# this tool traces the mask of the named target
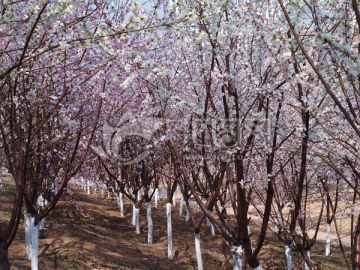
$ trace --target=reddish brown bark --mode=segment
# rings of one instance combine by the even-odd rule
[[[352,258],[353,270],[360,270],[360,216],[359,214],[358,219],[356,229],[354,233],[354,244],[352,252]]]

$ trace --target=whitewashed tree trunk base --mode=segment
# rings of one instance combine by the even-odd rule
[[[216,235],[215,228],[211,222],[209,220],[210,224],[210,228],[211,236],[215,236]],[[213,215],[212,211],[211,213],[211,217]]]
[[[90,182],[91,181],[87,180],[87,194],[90,195]]]
[[[31,270],[38,270],[38,255],[39,247],[38,249],[39,231],[39,227],[38,223],[35,227],[35,217],[31,217],[30,220],[31,218]]]
[[[81,176],[81,181],[84,193],[85,191],[86,193],[86,183],[84,178],[82,177]]]
[[[24,213],[24,219],[25,237],[26,249],[27,257],[30,261],[31,257],[31,222],[30,217],[32,216],[28,213]]]
[[[141,201],[142,197],[142,189],[139,189],[137,193],[138,201]]]
[[[45,230],[45,218],[43,218],[39,223],[39,229],[41,230]]]
[[[132,204],[133,208],[132,223],[132,225],[136,226],[134,225],[136,225],[135,210],[135,204],[134,203]]]
[[[243,251],[242,246],[235,246],[231,248],[231,252],[233,253],[234,265],[234,270],[242,270],[243,260]]]
[[[157,188],[156,187],[154,195],[155,199],[154,197],[155,204],[155,208],[158,208],[159,192],[159,189]]]
[[[331,245],[330,232],[330,226],[332,225],[327,223],[326,226],[326,245],[325,254],[326,256],[330,256]]]
[[[171,259],[173,258],[172,248],[173,244],[172,235],[172,228],[171,211],[171,203],[167,203],[166,206],[167,223],[167,227],[168,243],[168,258]]]
[[[288,246],[285,247],[285,252],[287,264],[287,270],[291,270],[292,268],[292,261],[291,248]]]
[[[149,202],[146,203],[147,214],[148,230],[148,244],[152,244],[153,242],[153,224],[151,210],[151,203]]]
[[[215,236],[216,235],[215,228],[212,223],[210,227],[211,229],[211,236]]]
[[[190,213],[188,207],[186,209],[186,213],[185,220],[186,222],[189,221],[190,217]],[[188,204],[190,207],[190,199],[188,199]]]
[[[248,230],[248,235],[250,236],[251,235],[251,231],[250,226],[247,226]],[[252,241],[251,237],[249,237],[251,248],[253,251]]]
[[[58,179],[56,176],[54,186],[54,193],[57,194],[58,192]]]
[[[184,198],[182,195],[180,202],[179,211],[179,216],[182,216],[183,212]]]
[[[209,228],[210,226],[210,219],[209,221],[208,217],[204,218],[206,219],[206,224]]]
[[[309,257],[310,260],[311,258],[311,251],[309,250],[306,251],[308,257]],[[305,266],[305,270],[310,270],[310,267],[306,264],[308,263],[304,262]]]
[[[120,217],[124,217],[124,195],[121,191],[119,194],[119,203]]]
[[[140,217],[139,213],[140,209],[139,208],[135,208],[135,220],[136,234],[140,234]]]
[[[197,262],[198,268],[196,269],[200,270],[203,270],[203,263],[201,253],[200,237],[200,233],[195,233],[195,246]]]

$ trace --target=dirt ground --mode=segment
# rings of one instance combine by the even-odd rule
[[[40,248],[39,269],[78,270],[84,269],[94,270],[117,269],[170,269],[197,269],[193,229],[191,222],[186,222],[184,216],[179,216],[178,205],[173,208],[173,248],[174,258],[170,260],[167,256],[167,248],[165,204],[161,201],[158,208],[153,208],[154,236],[154,244],[147,244],[146,209],[142,208],[140,213],[141,225],[141,234],[136,236],[134,227],[131,223],[132,207],[129,201],[125,201],[125,217],[120,217],[115,197],[101,198],[100,192],[89,195],[80,190],[74,190],[74,194],[65,196],[58,204],[55,209],[48,217],[45,224],[46,230],[41,236],[39,243]],[[233,261],[228,250],[225,255],[223,241],[220,236],[210,236],[210,231],[204,222],[201,232],[201,244],[204,269],[233,269]],[[260,254],[259,258],[265,269],[285,269],[284,245],[280,244],[273,235],[269,232],[265,245]],[[333,244],[331,257],[324,257],[325,244],[320,242],[312,250],[312,258],[319,263],[321,269],[347,269],[338,247]],[[30,269],[30,262],[26,257],[23,223],[21,223],[16,237],[9,251],[13,270],[23,270]],[[10,183],[0,190],[0,222],[3,223],[6,219],[11,208],[11,195],[13,191]],[[294,269],[303,269],[303,262],[294,251],[293,263]],[[255,236],[256,234],[256,224],[252,224]],[[80,210],[73,201],[82,208]]]

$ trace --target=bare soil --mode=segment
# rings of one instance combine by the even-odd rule
[[[193,228],[191,222],[186,222],[184,216],[179,216],[178,205],[173,208],[173,248],[174,258],[170,260],[167,256],[167,239],[165,207],[164,201],[161,201],[158,208],[153,208],[154,236],[154,244],[147,244],[147,234],[146,213],[145,206],[140,210],[141,226],[141,234],[136,236],[134,227],[131,223],[132,207],[130,201],[125,201],[125,218],[120,216],[115,196],[102,199],[99,193],[88,195],[80,190],[75,190],[74,194],[64,196],[53,211],[47,218],[45,223],[46,229],[41,235],[40,244],[39,269],[78,270],[84,269],[94,270],[117,269],[141,269],[145,270],[156,269],[197,269]],[[201,232],[201,244],[204,269],[233,269],[233,261],[228,249],[224,254],[224,242],[220,236],[210,236],[210,231],[204,222]],[[269,231],[265,245],[261,252],[259,257],[264,269],[285,269],[284,245],[278,242],[274,235]],[[319,242],[312,250],[312,258],[320,265],[321,269],[346,269],[346,265],[338,247],[333,244],[331,257],[324,257],[325,243]],[[9,250],[13,270],[23,270],[30,269],[30,262],[26,257],[23,222],[21,223],[16,237]],[[11,203],[13,188],[10,181],[5,179],[5,187],[0,190],[0,221],[3,225],[8,217],[8,213],[11,208]],[[294,251],[293,262],[294,269],[304,269],[302,260]],[[254,223],[252,227],[256,236],[258,225]],[[73,201],[82,209],[76,207]]]

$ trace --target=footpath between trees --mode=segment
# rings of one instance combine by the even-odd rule
[[[158,208],[153,208],[154,234],[154,244],[147,244],[147,234],[146,213],[145,206],[140,210],[141,228],[141,234],[135,234],[135,227],[131,224],[132,206],[129,201],[125,201],[125,218],[120,216],[115,196],[102,199],[100,193],[88,195],[77,189],[73,195],[67,195],[54,210],[46,221],[46,230],[42,233],[39,245],[39,269],[79,270],[84,269],[100,270],[111,269],[184,269],[193,269],[197,268],[193,233],[193,229],[190,223],[185,222],[185,216],[179,216],[179,202],[172,208],[174,249],[175,258],[171,260],[167,259],[167,249],[165,203],[161,201]],[[201,246],[204,265],[204,269],[233,269],[233,259],[227,260],[230,256],[229,251],[224,254],[224,243],[220,236],[210,236],[210,228],[204,223],[201,233]],[[269,231],[269,237],[261,256],[264,260],[265,269],[285,269],[285,257],[283,253],[283,246],[279,245]],[[26,257],[23,223],[21,223],[16,239],[10,249],[10,259],[14,270],[24,270],[29,269],[30,263]],[[323,256],[325,245],[317,245],[313,252],[313,258],[322,263],[322,269],[344,269],[344,265],[341,265],[340,252],[334,246],[332,257]],[[294,269],[302,269],[304,262],[294,253]],[[256,224],[257,218],[253,218],[253,228],[257,231]]]

